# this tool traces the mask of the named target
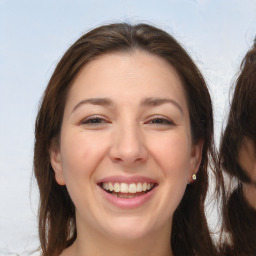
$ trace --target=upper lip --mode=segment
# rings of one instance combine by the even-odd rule
[[[117,176],[111,176],[103,178],[97,181],[97,184],[106,183],[125,183],[129,184],[134,183],[141,183],[145,182],[149,183],[153,183],[157,184],[157,181],[154,179],[149,177],[141,176],[128,176],[130,177],[124,176],[119,175]]]

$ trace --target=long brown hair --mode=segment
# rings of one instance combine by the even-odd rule
[[[138,49],[159,56],[169,62],[176,70],[182,80],[187,99],[190,116],[193,144],[203,140],[202,160],[197,175],[197,181],[187,187],[184,197],[174,214],[171,243],[172,250],[176,256],[193,255],[203,256],[218,254],[212,242],[205,215],[204,204],[208,187],[208,173],[210,162],[212,163],[212,172],[217,176],[217,182],[221,181],[221,174],[216,167],[216,155],[213,140],[213,117],[211,99],[205,82],[200,72],[187,53],[174,38],[162,30],[146,24],[131,25],[124,23],[118,23],[99,27],[87,33],[77,40],[67,51],[59,62],[44,93],[36,121],[35,132],[34,163],[34,170],[40,192],[39,223],[39,230],[42,252],[44,256],[57,255],[67,247],[73,243],[76,237],[75,208],[70,198],[65,186],[58,185],[55,179],[49,156],[49,147],[54,140],[58,140],[60,133],[65,103],[72,81],[81,68],[94,58],[109,52],[132,52]]]
[[[246,137],[253,141],[256,148],[256,110],[255,106],[256,100],[256,41],[254,45],[246,54],[241,64],[239,76],[238,76],[229,114],[227,125],[222,138],[220,150],[220,159],[223,170],[228,174],[230,178],[236,181],[236,187],[231,190],[227,188],[227,197],[228,199],[223,208],[223,214],[224,228],[227,234],[229,241],[224,241],[224,251],[225,255],[245,255],[250,256],[256,254],[256,210],[251,207],[247,202],[242,191],[242,183],[256,183],[252,181],[247,172],[241,168],[238,162],[238,155],[244,138]]]

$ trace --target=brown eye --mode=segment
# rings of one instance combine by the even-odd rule
[[[162,118],[154,118],[156,119],[152,119],[149,123],[163,125],[173,125],[173,122],[169,120]]]
[[[156,125],[175,125],[173,121],[169,119],[162,116],[153,116],[145,123]]]
[[[81,121],[82,126],[83,125],[96,126],[102,125],[108,123],[108,121],[101,117],[97,116],[92,116],[90,117],[89,117]]]

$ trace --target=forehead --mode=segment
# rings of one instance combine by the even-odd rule
[[[100,56],[86,64],[79,72],[72,83],[72,85],[68,96],[68,100],[82,100],[82,98],[99,97],[109,97],[118,100],[122,99],[124,101],[133,99],[135,102],[143,97],[160,97],[158,98],[169,97],[174,98],[182,104],[187,105],[182,82],[176,70],[167,61],[160,57],[141,51],[136,51],[132,53],[111,53]]]

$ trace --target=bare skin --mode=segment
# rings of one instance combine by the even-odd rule
[[[143,52],[137,52],[132,54],[120,53],[105,55],[87,64],[80,72],[73,83],[66,102],[61,132],[60,146],[51,149],[51,163],[54,169],[57,182],[66,186],[76,208],[77,239],[70,247],[64,250],[61,256],[103,256],[107,255],[116,256],[172,256],[170,241],[173,215],[181,200],[193,174],[198,170],[201,159],[202,143],[192,144],[189,113],[181,80],[173,67],[160,58]],[[146,196],[134,195],[131,200],[105,191],[101,183],[140,183],[144,180],[151,180],[156,186]]]
[[[170,246],[170,233],[168,229],[167,231],[169,234],[163,235],[160,238],[157,233],[155,237],[150,236],[146,239],[139,239],[136,241],[122,241],[112,240],[109,238],[103,237],[97,241],[97,246],[95,246],[95,241],[92,241],[92,238],[88,236],[84,238],[80,236],[74,243],[74,244],[65,250],[63,252],[60,256],[86,256],[92,255],[99,256],[103,255],[120,256],[131,256],[129,255],[138,256],[142,256],[146,255],[151,256],[159,255],[164,256],[173,256]],[[81,240],[86,239],[86,243]],[[106,254],[106,252],[111,252],[111,254]]]
[[[250,205],[255,209],[256,209],[256,151],[254,143],[250,138],[245,137],[243,140],[241,148],[239,154],[238,161],[242,169],[246,171],[252,181],[252,183],[243,183],[243,192],[245,197]]]

